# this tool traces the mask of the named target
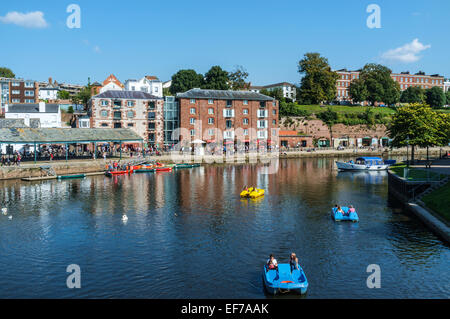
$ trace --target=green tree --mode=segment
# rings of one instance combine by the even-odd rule
[[[163,96],[172,96],[174,95],[170,92],[170,88],[163,88]]]
[[[274,98],[279,101],[283,101],[285,100],[283,94],[283,92],[281,88],[276,88],[272,89],[261,89],[260,92],[261,94],[269,96]]]
[[[90,81],[88,81],[88,85],[84,86],[78,93],[71,98],[73,104],[77,105],[81,103],[86,111],[88,107],[88,103],[91,98],[91,86]]]
[[[414,154],[415,146],[423,147],[427,147],[435,145],[440,146],[447,144],[449,140],[448,131],[448,127],[449,123],[447,118],[448,114],[441,115],[436,112],[427,106],[415,104],[410,105],[399,108],[393,116],[390,124],[388,128],[389,135],[392,139],[392,145],[395,147],[403,147],[410,144],[412,147],[411,158],[414,162]]]
[[[62,99],[65,100],[70,99],[70,95],[68,91],[63,90],[59,90],[61,91],[58,91],[57,95],[58,99]]]
[[[185,70],[180,70],[172,76],[172,83],[169,91],[173,94],[180,92],[185,92],[189,90],[194,88],[198,88],[202,87],[204,83],[204,79],[202,74],[198,74],[195,70],[189,69]]]
[[[446,97],[442,89],[440,88],[435,86],[425,91],[426,100],[426,104],[427,104],[434,108],[439,108],[443,107],[446,101]]]
[[[303,77],[301,80],[301,84],[298,93],[299,100],[304,104],[318,104],[324,101],[331,101],[335,99],[336,95],[336,81],[339,77],[337,73],[332,71],[326,58],[319,55],[319,53],[306,53],[303,58],[298,64],[298,71]]]
[[[230,88],[229,83],[229,76],[228,72],[224,70],[219,66],[213,66],[205,75],[205,79],[202,88],[206,89],[221,90],[227,90]]]
[[[67,113],[72,114],[74,113],[74,109],[72,105],[71,104],[68,108],[68,109]]]
[[[235,70],[234,71],[229,73],[228,78],[229,76],[230,85],[232,90],[241,90],[247,87],[247,85],[246,80],[249,75],[247,71],[241,66],[236,66]]]
[[[425,102],[425,91],[419,86],[409,86],[408,88],[401,93],[400,102],[403,103],[415,103],[424,104]]]
[[[446,95],[446,105],[450,105],[450,90],[448,90],[445,95]]]
[[[377,102],[383,102],[389,105],[393,105],[399,102],[400,96],[400,88],[399,84],[392,79],[391,74],[391,70],[383,65],[375,64],[366,64],[360,73],[360,78],[363,82],[368,91],[367,100],[373,105]]]
[[[364,83],[361,79],[354,79],[350,84],[348,90],[350,96],[354,103],[357,103],[366,101],[368,94],[367,88]]]
[[[11,69],[4,67],[0,67],[0,77],[11,78],[15,78],[15,74],[13,73]]]

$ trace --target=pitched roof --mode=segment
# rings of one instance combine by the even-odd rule
[[[128,141],[142,141],[142,137],[130,129],[124,128],[119,129],[105,128],[38,128],[0,128],[0,143],[15,143],[19,144],[36,143],[56,143],[83,142],[105,142]]]
[[[112,82],[121,87],[124,87],[124,85],[112,74],[110,75],[103,81],[102,85],[105,86],[110,83]]]
[[[102,93],[96,95],[91,98],[102,98],[123,99],[147,99],[145,100],[153,99],[151,100],[157,99],[161,100],[162,98],[155,96],[145,92],[139,91],[127,91],[113,90],[109,90]]]
[[[33,103],[35,104],[10,104],[8,107],[8,112],[6,113],[39,113],[39,104]],[[59,105],[57,104],[50,104],[46,103],[45,106],[45,113],[58,113]]]
[[[210,99],[208,98],[215,99],[222,99],[229,100],[227,99],[238,100],[249,100],[268,101],[272,101],[275,99],[273,98],[259,93],[248,91],[219,90],[194,89],[188,91],[183,93],[177,93],[176,98],[187,98]]]

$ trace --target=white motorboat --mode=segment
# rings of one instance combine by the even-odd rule
[[[385,163],[382,158],[376,157],[361,157],[357,158],[355,162],[351,161],[347,162],[336,161],[336,165],[338,169],[343,170],[357,170],[355,171],[362,170],[374,171],[387,170],[390,165]]]

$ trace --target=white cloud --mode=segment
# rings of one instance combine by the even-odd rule
[[[432,45],[425,45],[419,42],[417,38],[410,43],[408,43],[398,48],[389,50],[381,55],[382,59],[388,61],[394,62],[409,63],[416,62],[422,57],[417,54],[423,51],[430,48]]]
[[[97,45],[95,46],[94,47],[94,52],[96,53],[100,53],[101,51],[100,47]]]
[[[44,18],[43,12],[39,11],[24,13],[13,11],[14,12],[9,12],[4,16],[0,18],[0,22],[7,24],[15,24],[19,26],[30,28],[44,28],[48,26],[48,24]]]

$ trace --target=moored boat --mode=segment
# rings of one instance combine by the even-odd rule
[[[156,171],[155,169],[151,168],[152,169],[146,168],[140,168],[142,169],[138,169],[133,172],[136,173],[152,173]]]
[[[121,175],[128,174],[131,172],[129,171],[109,171],[105,173],[106,176],[111,177],[117,175]]]
[[[344,162],[336,161],[336,165],[338,169],[343,170],[386,170],[388,169],[390,165],[385,163],[382,158],[376,157],[358,157],[355,162],[351,161],[347,162]]]
[[[348,221],[357,222],[359,221],[359,217],[356,211],[354,212],[350,212],[348,215],[349,207],[342,207],[340,208],[344,211],[345,215],[340,212],[338,212],[336,207],[333,207],[331,210],[331,214],[332,218],[336,221]]]
[[[74,175],[61,175],[56,178],[60,179],[71,179],[84,178],[87,176],[84,174],[78,174]]]
[[[272,294],[291,292],[294,292],[302,294],[306,293],[308,286],[308,282],[303,270],[299,265],[299,269],[294,269],[291,273],[291,268],[289,264],[278,264],[278,270],[274,269],[269,269],[267,265],[264,266],[263,273],[263,278],[264,284],[266,291]]]
[[[172,167],[159,167],[155,168],[156,172],[165,172],[172,171]]]

